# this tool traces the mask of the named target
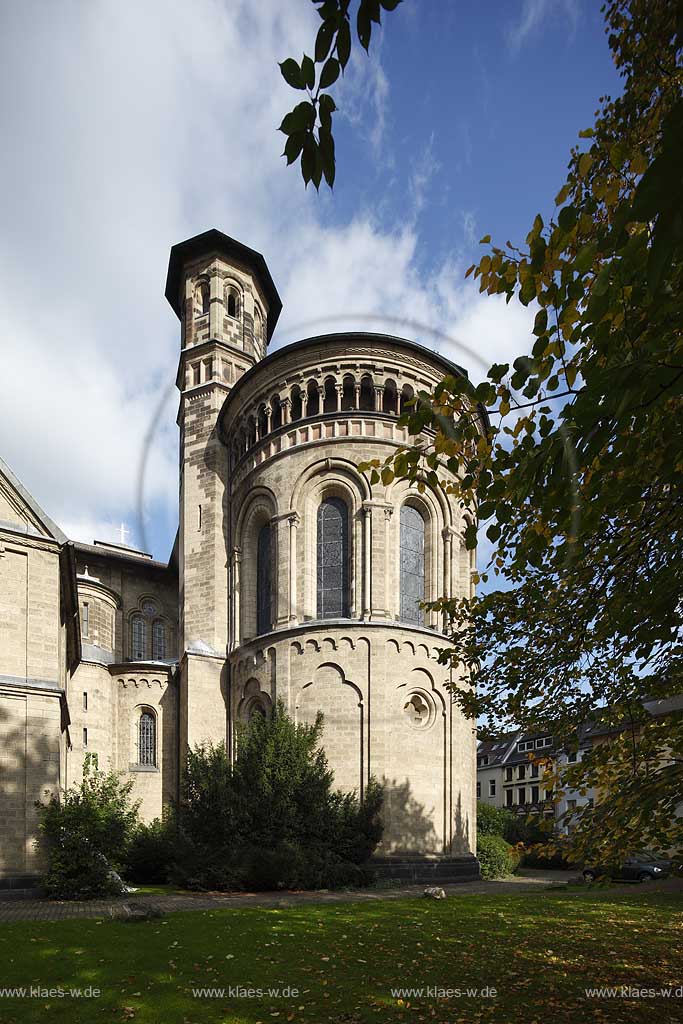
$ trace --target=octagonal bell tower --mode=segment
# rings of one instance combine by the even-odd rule
[[[216,432],[217,420],[227,393],[246,371],[263,357],[283,305],[263,257],[258,253],[214,228],[176,245],[171,249],[165,295],[181,322],[181,351],[176,383],[181,395],[177,422],[180,430],[179,627],[180,687],[180,750],[206,740],[225,740],[227,724],[226,660],[228,648],[228,573],[229,557],[225,507],[228,468],[225,450]]]

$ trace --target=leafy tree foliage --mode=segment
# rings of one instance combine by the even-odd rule
[[[287,136],[284,152],[288,165],[299,161],[305,185],[312,181],[317,190],[324,179],[331,189],[335,178],[335,155],[332,121],[336,106],[331,94],[327,91],[344,72],[350,58],[353,42],[352,18],[354,21],[358,40],[367,53],[370,45],[373,24],[380,25],[382,11],[394,11],[402,0],[361,0],[354,6],[350,0],[314,0],[321,22],[315,41],[313,58],[304,54],[301,63],[291,57],[280,63],[281,74],[289,86],[306,93],[308,99],[300,101],[284,118],[279,129]]]
[[[82,783],[65,791],[60,798],[52,795],[46,804],[37,803],[41,816],[39,838],[39,846],[45,853],[48,864],[45,880],[48,896],[64,899],[88,899],[121,893],[121,881],[111,872],[120,867],[125,857],[128,844],[136,826],[138,805],[130,802],[133,781],[123,783],[116,773],[104,773],[98,770],[96,755],[89,754],[85,757]]]
[[[238,732],[235,765],[231,765],[224,744],[201,746],[188,753],[179,818],[180,836],[171,873],[177,880],[203,888],[244,886],[259,888],[328,886],[368,882],[369,874],[363,867],[381,838],[382,789],[374,780],[367,787],[362,804],[354,794],[333,790],[333,776],[320,744],[323,722],[321,714],[313,725],[295,724],[280,701],[270,716],[257,715]]]
[[[375,483],[403,476],[419,488],[444,487],[483,522],[494,552],[488,566],[475,581],[491,582],[490,593],[437,603],[451,625],[451,646],[441,657],[462,667],[472,686],[458,687],[454,696],[468,715],[481,718],[490,731],[516,727],[547,730],[567,739],[600,708],[613,719],[615,738],[566,773],[575,787],[610,797],[582,811],[566,845],[578,855],[625,853],[632,845],[683,849],[683,817],[673,813],[683,793],[683,726],[680,713],[654,720],[644,708],[644,698],[681,693],[683,410],[683,259],[683,116],[681,52],[683,32],[681,7],[666,0],[610,0],[603,7],[610,49],[624,84],[619,98],[602,98],[593,125],[571,153],[567,177],[550,218],[537,215],[523,245],[492,245],[488,234],[482,241],[489,251],[469,270],[483,291],[536,309],[531,346],[512,363],[492,366],[485,381],[476,386],[460,376],[449,376],[431,393],[421,393],[404,420],[416,441],[382,464],[366,464]],[[476,546],[477,528],[472,520],[464,535],[468,549]],[[322,6],[322,18],[340,17],[341,4]],[[300,137],[285,152],[296,160]],[[565,783],[558,777],[557,798]]]

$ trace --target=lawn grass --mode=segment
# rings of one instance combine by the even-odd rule
[[[479,1021],[506,1024],[576,1024],[583,1021],[624,1022],[683,1020],[683,998],[585,998],[585,987],[624,986],[652,989],[683,984],[683,895],[645,892],[457,895],[441,903],[423,899],[292,906],[280,909],[241,909],[177,913],[141,923],[88,920],[15,923],[0,930],[1,986],[94,987],[103,990],[100,998],[0,998],[1,1024],[43,1021],[68,1022],[135,1021],[147,1024],[223,1024],[281,1021],[310,1022],[423,1021],[462,1024]],[[249,988],[288,987],[299,989],[296,996],[193,998],[192,988],[230,986]],[[402,1004],[390,989],[394,987],[496,988],[497,996],[405,997]]]

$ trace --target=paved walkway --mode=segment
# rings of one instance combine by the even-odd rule
[[[177,911],[208,910],[239,908],[257,908],[294,907],[307,904],[370,902],[421,897],[426,885],[406,885],[387,889],[377,888],[348,891],[320,891],[269,893],[199,893],[131,895],[105,900],[81,902],[65,902],[40,899],[0,899],[0,923],[28,920],[49,921],[76,918],[102,918],[123,919],[150,914],[164,914]],[[449,897],[470,894],[489,895],[545,891],[549,887],[561,887],[577,878],[576,872],[558,871],[535,871],[523,869],[523,873],[500,881],[467,882],[443,886]],[[621,885],[595,891],[607,896],[619,892],[683,891],[683,879],[671,879],[648,884],[646,888],[638,885]]]

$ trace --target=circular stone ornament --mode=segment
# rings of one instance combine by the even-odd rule
[[[429,728],[434,722],[436,715],[436,710],[433,699],[425,690],[411,690],[404,700],[403,707],[403,713],[412,729],[423,730]]]

